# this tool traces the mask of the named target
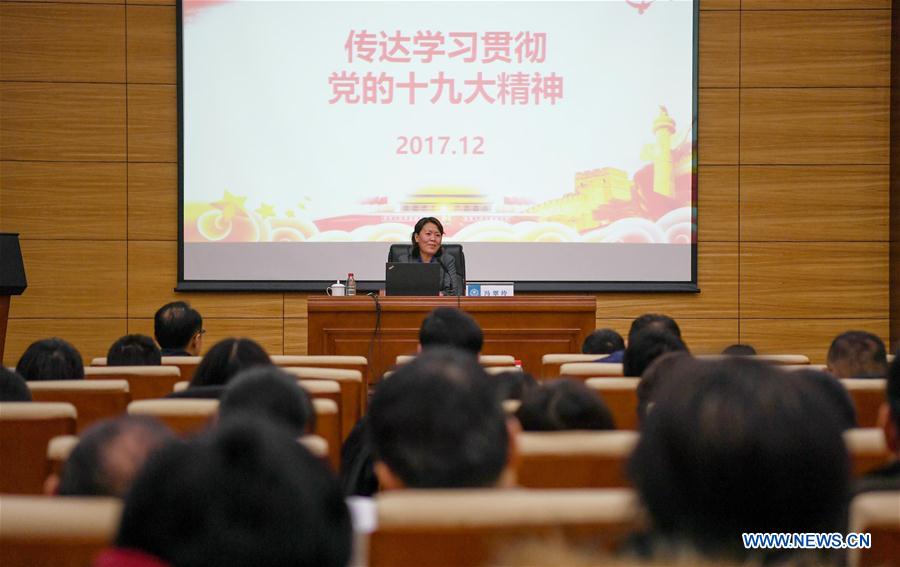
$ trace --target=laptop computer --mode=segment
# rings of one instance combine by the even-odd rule
[[[432,263],[386,262],[386,296],[438,296],[442,287],[442,270],[439,264]]]

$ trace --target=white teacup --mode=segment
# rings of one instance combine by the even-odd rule
[[[330,287],[326,288],[327,295],[332,296],[346,296],[346,287],[338,281],[336,283],[331,285]]]

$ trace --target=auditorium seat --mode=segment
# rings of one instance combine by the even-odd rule
[[[849,532],[866,533],[871,534],[871,545],[870,549],[850,550],[849,555],[849,566],[854,567],[896,566],[900,555],[900,491],[881,491],[864,493],[855,497],[851,503],[849,518]]]
[[[52,438],[48,443],[46,451],[47,467],[48,474],[61,474],[64,465],[72,451],[79,442],[79,437],[74,435],[61,435]]]
[[[858,427],[876,427],[878,423],[878,414],[880,406],[886,399],[886,379],[865,378],[863,379],[841,379],[840,381],[848,391],[854,403],[856,410]]]
[[[639,425],[637,410],[638,403],[637,388],[641,378],[589,378],[585,384],[593,391],[599,394],[611,412],[617,429],[622,430],[637,430]]]
[[[756,355],[742,355],[741,357],[770,363],[778,365],[809,365],[810,361],[806,355],[796,354],[758,354]],[[717,354],[699,354],[694,357],[700,360],[718,360],[726,357],[729,355]]]
[[[315,435],[322,437],[328,443],[329,461],[336,472],[339,470],[341,444],[342,440],[341,435],[341,423],[337,404],[331,400],[323,399],[312,399],[316,415],[316,425],[314,431]]]
[[[179,368],[183,379],[190,380],[193,376],[194,372],[202,359],[200,356],[163,356],[160,363],[164,366],[175,366]],[[103,367],[107,366],[107,361],[106,357],[92,358],[91,367]]]
[[[311,434],[300,437],[298,441],[315,456],[330,463],[330,447],[328,441],[319,435]]]
[[[844,432],[844,440],[851,458],[852,475],[856,477],[860,476],[891,461],[893,457],[886,443],[883,430],[879,428],[858,428],[850,429]]]
[[[582,380],[593,377],[623,377],[623,365],[618,363],[574,362],[562,364],[560,368],[560,377],[572,378]],[[544,377],[547,379],[553,377]]]
[[[363,381],[363,374],[358,370],[327,368],[295,367],[287,367],[283,369],[301,380],[324,380],[336,382],[340,385],[341,393],[341,440],[346,438],[356,423],[365,412],[368,393]]]
[[[529,488],[618,488],[631,486],[625,474],[625,465],[639,438],[639,434],[634,431],[554,431],[550,432],[524,432],[518,436],[519,463],[517,477],[519,485]]]
[[[491,366],[483,368],[487,374],[492,375],[502,374],[508,372],[523,372],[522,368],[518,366]]]
[[[493,355],[483,354],[479,356],[479,363],[485,367],[508,366],[515,366],[516,360],[514,356],[510,355]],[[398,355],[396,358],[396,365],[402,365],[407,363],[414,359],[416,355]]]
[[[73,497],[12,496],[0,496],[0,564],[4,567],[29,567],[42,566],[65,567],[85,567],[93,564],[95,556],[112,542],[118,527],[123,502],[117,498],[95,497],[85,498]]]
[[[99,420],[124,414],[131,399],[128,382],[124,380],[101,380],[88,379],[84,380],[36,381],[28,383],[34,401],[53,402],[67,402],[74,405],[78,415],[76,427],[78,432],[82,432],[93,423]]]
[[[326,380],[298,380],[298,385],[306,391],[310,398],[315,399],[328,399],[333,401],[338,407],[338,415],[342,417],[342,399],[340,385],[338,382]],[[343,428],[343,421],[341,421],[342,425]]]
[[[366,358],[362,356],[324,355],[273,355],[269,357],[275,365],[282,367],[306,367],[343,369],[360,371],[365,378],[368,364]]]
[[[127,409],[128,413],[134,415],[145,415],[155,417],[167,425],[178,434],[187,435],[198,433],[208,426],[217,413],[219,401],[212,399],[154,399],[130,402]]]
[[[77,410],[71,403],[46,402],[1,402],[0,407],[0,494],[40,494],[47,474],[46,450],[50,439],[59,435],[72,435],[76,432]]]
[[[114,367],[93,366],[85,368],[85,378],[92,380],[124,380],[128,382],[132,401],[147,399],[154,399],[164,397],[173,391],[174,384],[182,380],[181,370],[174,366],[120,366]]]
[[[608,355],[594,354],[577,354],[553,353],[551,354],[546,354],[542,356],[542,364],[540,378],[555,378],[560,376],[560,368],[562,364],[574,362],[594,362]]]
[[[823,364],[784,364],[779,366],[780,368],[786,370],[814,370],[824,372],[828,372],[827,365]]]
[[[498,552],[521,541],[552,540],[562,536],[579,543],[589,542],[594,549],[614,549],[638,526],[639,506],[636,494],[628,489],[583,490],[459,489],[441,490],[389,491],[376,495],[377,528],[370,538],[369,567],[396,567],[430,565],[451,565],[458,567],[487,565],[496,560]]]

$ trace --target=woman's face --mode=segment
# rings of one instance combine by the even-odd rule
[[[421,252],[429,256],[434,256],[437,252],[441,245],[442,235],[439,229],[434,223],[428,222],[422,228],[415,236],[415,238]]]

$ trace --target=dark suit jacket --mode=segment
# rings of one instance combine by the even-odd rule
[[[457,295],[459,287],[455,259],[449,254],[445,255],[441,254],[440,256],[435,256],[432,261],[441,263],[446,269],[443,273],[442,278],[442,292],[446,295]],[[397,253],[394,260],[398,262],[410,263],[419,261],[418,257],[413,257],[409,251],[402,250]]]

